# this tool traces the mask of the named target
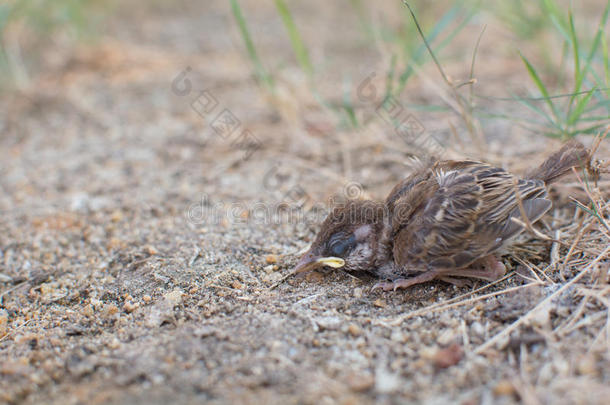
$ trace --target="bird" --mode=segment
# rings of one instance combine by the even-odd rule
[[[438,279],[461,287],[474,279],[494,281],[503,277],[507,269],[500,258],[517,236],[543,216],[552,206],[546,187],[574,168],[585,167],[590,160],[590,153],[579,141],[571,140],[551,155],[539,166],[525,173],[521,178],[500,167],[474,160],[434,160],[424,164],[395,186],[384,201],[362,200],[349,200],[333,207],[321,226],[311,246],[301,257],[292,273],[303,273],[320,267],[369,272],[381,280],[372,289],[395,290]]]

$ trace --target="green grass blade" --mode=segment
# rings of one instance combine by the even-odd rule
[[[520,124],[527,123],[537,127],[541,127],[542,125],[539,120],[532,119],[524,117],[520,115],[514,115],[503,113],[499,113],[486,110],[482,108],[478,108],[475,115],[485,118],[498,118],[520,123]]]
[[[596,208],[591,208],[591,209],[582,204],[580,201],[574,199],[573,201],[574,201],[579,208],[586,212],[590,215],[596,217],[598,217],[598,215],[595,209]]]
[[[545,99],[546,103],[554,114],[556,120],[558,120],[559,114],[556,107],[551,99],[545,85],[543,83],[538,74],[533,66],[520,51],[519,54],[526,67],[527,70],[531,78],[534,82]]]
[[[575,78],[575,83],[577,83],[577,87],[575,88],[574,92],[579,92],[579,86],[578,82],[581,80],[577,79],[581,72],[580,65],[580,58],[579,43],[574,25],[573,15],[571,11],[567,14],[569,15],[570,39],[572,46],[573,50]]]
[[[9,15],[11,10],[9,5],[3,4],[0,7],[0,90],[4,84],[12,79],[12,74],[8,56],[4,47],[3,35],[3,31],[8,21]]]
[[[608,61],[608,43],[606,42],[606,38],[603,34],[602,37],[602,56],[604,60],[604,85],[606,88],[610,87],[610,64]],[[606,90],[606,95],[610,96],[610,90]]]
[[[599,23],[595,37],[592,44],[588,55],[586,61],[585,70],[588,69],[595,55],[600,44],[602,44],[602,53],[607,53],[607,47],[604,45],[606,40],[604,34],[607,21],[610,10],[610,0],[609,0],[605,8]]]
[[[597,34],[589,56],[592,59],[595,50],[597,46],[598,37],[601,44],[602,54],[602,60],[604,71],[604,88],[610,87],[610,74],[608,52],[608,45],[605,33],[605,29],[609,14],[610,10],[610,0],[608,0],[603,14],[599,25]],[[610,89],[605,91],[606,96],[610,96]]]
[[[579,134],[596,134],[602,129],[607,127],[607,123],[600,123],[602,124],[598,124],[584,128],[580,129],[576,129],[569,132],[568,133],[568,137],[573,137]]]
[[[469,76],[470,80],[474,80],[474,74],[476,58],[480,42],[487,27],[488,26],[484,25],[482,30],[475,44],[475,45],[472,56]],[[474,85],[470,85],[469,92],[469,98],[470,96],[469,102],[472,106],[473,100]]]
[[[421,64],[426,54],[426,46],[421,44],[410,57],[410,61],[399,77],[398,84],[395,94],[400,94],[406,85],[408,80],[414,72],[413,65]],[[431,44],[435,41],[439,34],[443,32],[448,25],[456,19],[459,14],[460,10],[459,6],[454,6],[442,16],[426,36],[428,42]],[[448,35],[445,41],[434,49],[437,52],[449,42],[465,25],[471,18],[470,16]]]
[[[359,20],[361,26],[366,35],[369,40],[375,40],[375,34],[373,29],[367,18],[366,12],[364,8],[361,0],[350,0],[351,7],[355,10]]]
[[[567,122],[569,126],[570,126],[577,122],[581,117],[583,113],[585,108],[588,104],[597,89],[594,88],[576,104],[574,109],[569,115]]]
[[[404,104],[404,107],[411,111],[424,112],[449,112],[453,111],[451,108],[445,105],[425,104],[427,105],[417,104]]]
[[[240,30],[241,35],[244,41],[249,57],[254,65],[256,74],[260,82],[266,85],[270,90],[274,90],[274,83],[272,78],[265,70],[259,58],[247,26],[240,6],[237,0],[230,0],[231,4],[232,12]]]
[[[550,17],[551,21],[556,28],[564,38],[565,40],[570,41],[569,27],[569,23],[562,15],[560,7],[552,0],[542,0],[542,11]]]
[[[525,98],[515,98],[515,100],[529,109],[544,117],[548,121],[549,125],[555,127],[558,131],[562,132],[562,129],[550,115],[545,111],[539,107],[532,101]]]
[[[350,125],[354,128],[358,128],[359,124],[357,119],[351,98],[351,82],[348,77],[344,81],[344,86],[342,106],[348,117]]]
[[[306,48],[301,38],[301,37],[288,8],[286,4],[283,0],[275,0],[276,7],[288,32],[291,43],[296,57],[301,68],[310,78],[313,74],[313,68]]]
[[[10,5],[6,4],[0,4],[0,37],[2,34],[2,32],[7,24],[9,20],[9,18],[12,12],[12,9]]]
[[[575,56],[575,82],[574,93],[578,93],[590,69],[594,57],[597,53],[598,48],[602,43],[603,35],[610,8],[610,1],[608,1],[605,8],[599,23],[598,28],[590,49],[586,58],[584,67],[580,68],[579,59],[578,42],[573,23],[572,15],[570,13],[571,32]],[[570,110],[575,97],[572,97],[569,104]],[[597,82],[600,86],[603,84]],[[569,113],[570,117],[573,114]]]
[[[386,85],[384,97],[382,102],[384,102],[390,98],[392,94],[393,84],[397,59],[396,54],[392,54],[390,68],[386,77]]]
[[[608,115],[604,115],[602,116],[593,116],[583,117],[579,120],[582,122],[588,122],[607,121],[608,119]]]
[[[590,74],[594,79],[595,84],[599,87],[598,91],[595,91],[594,97],[596,101],[592,108],[587,108],[584,112],[593,111],[597,109],[605,107],[608,113],[609,118],[610,116],[610,102],[609,95],[608,91],[610,90],[604,83],[605,78],[602,78],[594,69],[590,69]]]
[[[607,100],[602,100],[597,102],[597,103],[592,106],[587,106],[587,107],[584,111],[585,114],[589,113],[601,108],[605,108],[610,109],[610,99],[605,99]]]
[[[409,63],[405,71],[401,75],[399,79],[399,84],[395,94],[400,94],[404,88],[408,79],[414,72],[412,65],[412,63],[421,63],[424,59],[426,48],[423,43],[417,50],[412,58],[413,62]],[[452,41],[455,37],[468,23],[476,13],[476,11],[472,11],[433,49],[437,53],[439,52]],[[426,37],[430,45],[442,31],[448,23],[452,21],[453,16],[451,12],[453,8],[432,28],[430,35]],[[456,14],[459,9],[458,7],[454,7]]]
[[[568,13],[568,17],[570,33],[570,42],[572,46],[574,63],[574,88],[573,92],[575,93],[579,92],[581,87],[584,76],[584,72],[581,71],[580,64],[580,58],[579,43],[574,25],[573,12],[572,14],[571,9]],[[570,113],[575,97],[574,95],[570,100],[568,104],[568,115],[572,115]]]
[[[437,53],[439,52],[454,39],[457,34],[467,25],[476,14],[478,10],[471,10],[460,22],[438,45],[435,49]]]

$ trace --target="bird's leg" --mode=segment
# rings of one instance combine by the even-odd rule
[[[470,280],[463,278],[473,278],[482,279],[488,281],[495,281],[504,276],[506,269],[503,263],[494,255],[490,255],[476,261],[471,267],[458,269],[454,268],[440,268],[428,270],[414,277],[403,279],[398,279],[391,282],[380,282],[374,285],[371,291],[381,288],[385,291],[396,290],[400,288],[407,288],[422,283],[437,279],[462,287],[471,284]]]
[[[400,288],[407,288],[411,286],[433,280],[438,277],[441,273],[437,269],[433,269],[422,273],[414,277],[406,279],[397,279],[391,282],[380,282],[374,285],[371,291],[373,291],[380,288],[386,291],[396,290]]]
[[[505,275],[506,271],[505,265],[494,255],[489,255],[478,260],[469,267],[460,269],[445,269],[441,270],[441,275],[439,275],[438,279],[446,279],[447,277],[452,280],[444,280],[453,283],[453,277],[467,277],[481,279],[488,281],[496,281]]]
[[[472,280],[465,278],[446,276],[439,275],[438,278],[440,280],[454,285],[458,287],[471,287],[473,284]]]

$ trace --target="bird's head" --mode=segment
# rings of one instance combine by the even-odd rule
[[[293,273],[299,273],[326,266],[334,268],[341,268],[347,271],[372,270],[380,253],[380,237],[384,229],[386,216],[384,204],[371,201],[351,200],[334,208],[322,224],[320,230],[310,248],[302,257],[295,268]]]

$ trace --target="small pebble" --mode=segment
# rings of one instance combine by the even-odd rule
[[[116,349],[120,347],[120,341],[115,337],[114,337],[106,343],[107,347],[111,349]]]
[[[348,332],[353,336],[359,336],[363,333],[362,332],[361,328],[357,325],[352,323],[348,327]]]
[[[347,376],[346,381],[348,385],[353,391],[358,392],[362,392],[366,391],[370,389],[374,386],[375,382],[374,377],[370,374],[356,373],[352,373]]]
[[[109,316],[111,316],[119,312],[119,308],[117,306],[113,304],[109,304],[104,307],[104,315]]]
[[[437,343],[440,345],[445,346],[451,343],[456,337],[456,332],[452,329],[446,329],[444,332],[439,335],[437,339]]]
[[[7,311],[3,309],[0,309],[0,337],[2,337],[7,334],[7,330],[8,318],[9,316]]]
[[[381,368],[376,370],[375,383],[375,390],[380,394],[390,394],[395,391],[399,389],[402,384],[400,376],[385,369]]]
[[[110,219],[111,221],[116,223],[122,220],[123,216],[122,212],[120,210],[116,210],[111,214]]]
[[[273,254],[268,254],[265,259],[267,264],[273,264],[277,263],[277,256]]]
[[[84,316],[86,316],[90,317],[94,315],[94,310],[92,305],[90,304],[89,304],[84,307],[83,308],[81,312]]]
[[[382,308],[386,308],[387,306],[387,305],[386,301],[379,298],[380,299],[375,300],[373,304],[374,306]]]
[[[498,382],[495,386],[493,390],[494,395],[499,396],[510,396],[515,394],[516,392],[515,388],[512,382],[508,380],[505,379]]]
[[[406,342],[407,338],[407,337],[402,331],[398,330],[393,330],[390,336],[390,340],[394,342],[401,343],[402,343]]]
[[[577,369],[580,375],[589,375],[593,376],[597,374],[596,362],[592,355],[586,355],[580,359],[577,364]]]
[[[195,336],[200,337],[198,338],[203,338],[211,336],[216,332],[216,328],[209,326],[206,325],[194,330],[193,332]]]
[[[330,316],[326,316],[328,317],[322,317],[315,319],[316,323],[321,330],[336,330],[340,327],[341,323],[341,319],[338,317]]]
[[[324,275],[321,273],[316,271],[312,271],[305,276],[305,280],[310,283],[321,283],[324,279]]]
[[[133,303],[132,301],[128,301],[124,303],[123,309],[125,312],[130,313],[134,311],[139,307],[139,303]]]
[[[477,321],[476,321],[472,323],[471,328],[472,332],[478,336],[481,337],[483,337],[485,333],[485,329],[481,323]]]
[[[172,291],[165,294],[164,293],[164,297],[168,303],[175,306],[175,305],[179,305],[182,301],[182,297],[183,293],[179,288],[177,288]]]
[[[363,294],[363,289],[358,287],[353,290],[353,297],[356,298],[361,298]]]
[[[148,245],[144,248],[144,250],[147,254],[151,256],[154,255],[158,254],[158,253],[157,249],[154,246]]]
[[[457,364],[462,358],[464,353],[461,345],[455,343],[444,349],[439,349],[434,357],[434,363],[437,368],[447,368]]]

